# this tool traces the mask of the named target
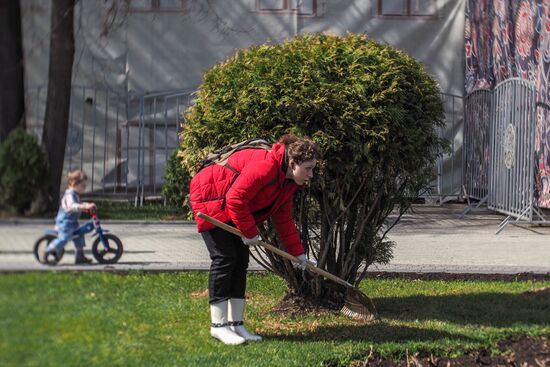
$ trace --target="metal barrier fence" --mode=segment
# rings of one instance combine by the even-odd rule
[[[137,96],[120,93],[104,88],[73,85],[64,166],[65,171],[83,169],[90,176],[86,195],[127,198],[133,198],[136,204],[142,204],[145,198],[160,198],[165,164],[179,144],[180,116],[191,102],[192,93],[196,89],[164,92]],[[27,129],[41,140],[45,111],[47,88],[41,86],[27,89],[26,103],[27,107]]]
[[[136,205],[142,205],[145,199],[160,199],[166,162],[177,148],[179,144],[180,122],[182,112],[192,103],[193,93],[196,89],[191,89],[139,95],[129,95],[104,88],[73,85],[72,90],[69,128],[65,158],[65,171],[83,169],[90,176],[87,195],[115,198],[133,199]],[[446,125],[438,130],[441,137],[446,137],[451,143],[451,152],[438,159],[434,172],[433,189],[425,195],[444,202],[446,198],[459,196],[462,180],[461,170],[462,164],[460,150],[462,127],[463,97],[442,92],[441,97],[446,115]],[[27,88],[27,128],[40,139],[44,120],[47,88],[43,87]]]
[[[134,162],[135,166],[131,166],[136,172],[136,186],[135,204],[142,204],[146,197],[160,198],[165,165],[171,155],[178,148],[179,138],[181,113],[190,105],[194,89],[165,93],[158,93],[128,98],[128,120],[125,126],[127,145],[126,153],[128,158],[132,156],[131,151],[138,155]],[[133,146],[130,141],[138,142]]]
[[[438,137],[447,139],[450,143],[450,152],[445,154],[437,159],[434,169],[434,177],[429,191],[421,196],[427,199],[435,200],[442,203],[450,199],[455,199],[459,197],[462,184],[462,139],[463,117],[463,97],[461,96],[448,93],[441,93],[440,95],[442,104],[445,112],[445,125],[438,129]]]
[[[503,230],[513,217],[516,222],[547,223],[543,214],[537,206],[534,197],[537,174],[535,164],[535,135],[537,126],[536,115],[537,108],[535,87],[533,83],[519,78],[512,78],[498,84],[494,90],[479,90],[467,95],[465,104],[464,159],[465,168],[464,190],[467,196],[480,200],[477,207],[487,201],[488,209],[506,214],[507,218],[500,223],[497,233]],[[462,214],[463,216],[473,207],[469,206]]]
[[[94,88],[78,86],[73,86],[72,90],[69,126],[65,159],[65,165],[67,170],[81,169],[88,173],[90,182],[89,191],[93,193],[100,193],[104,195],[111,193],[115,194],[127,186],[127,172],[124,168],[125,160],[122,154],[123,148],[121,138],[121,130],[122,124],[125,119],[125,96],[105,88]]]
[[[106,195],[110,193],[119,193],[128,186],[125,164],[126,160],[123,156],[123,146],[121,138],[122,123],[126,120],[126,96],[106,88],[92,87],[73,85],[71,93],[71,103],[64,164],[64,171],[83,169],[89,175],[89,183],[87,190],[92,193],[100,193]],[[47,88],[43,86],[26,89],[26,112],[27,130],[32,133],[40,140],[42,135],[47,94]]]
[[[488,201],[488,208],[509,215],[500,225],[497,233],[501,231],[508,223],[511,217],[515,217],[517,222],[523,220],[533,223],[533,214],[538,215],[543,222],[544,220],[543,214],[534,206],[534,176],[535,172],[534,159],[534,144],[536,124],[535,86],[532,82],[514,78],[498,84],[494,91],[494,105],[491,134],[491,148],[492,156],[490,168],[490,187]]]
[[[489,90],[478,90],[468,95],[465,99],[464,110],[463,168],[464,166],[463,191],[467,199],[472,198],[483,202],[487,200],[488,192],[489,172],[490,133],[492,101],[493,92]]]

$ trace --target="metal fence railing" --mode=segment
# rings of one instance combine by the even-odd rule
[[[479,90],[467,95],[465,104],[464,145],[465,168],[464,173],[464,191],[471,197],[480,200],[478,205],[486,201],[487,208],[507,215],[506,219],[500,223],[497,233],[503,230],[513,217],[515,222],[546,223],[544,216],[535,203],[534,197],[535,183],[535,144],[536,118],[535,87],[532,82],[518,78],[512,78],[498,84],[494,90]],[[471,208],[468,207],[464,214]]]
[[[129,199],[134,201],[135,205],[142,205],[146,199],[161,199],[164,172],[166,163],[178,146],[179,140],[181,114],[190,106],[195,89],[180,90],[136,95],[119,92],[106,88],[73,85],[64,171],[82,169],[90,176],[87,195]],[[432,190],[424,195],[441,202],[459,196],[462,185],[462,154],[463,97],[442,92],[441,98],[445,111],[446,125],[439,129],[439,135],[451,141],[451,151],[436,162]],[[27,128],[41,138],[45,110],[47,87],[27,88]]]
[[[135,204],[142,204],[146,198],[160,198],[165,164],[178,146],[181,114],[190,104],[194,89],[173,91],[141,95],[132,95],[117,92],[107,88],[72,85],[72,89],[64,167],[65,171],[81,169],[88,173],[89,181],[86,195],[134,199]],[[26,103],[27,107],[27,129],[41,140],[47,94],[47,88],[40,86],[27,89]]]
[[[487,208],[509,215],[500,225],[497,234],[508,224],[509,220],[513,217],[518,221],[534,222],[534,215],[538,216],[541,222],[545,222],[544,217],[535,205],[534,200],[534,182],[535,166],[534,157],[536,120],[535,85],[531,82],[515,78],[502,82],[495,88],[494,97],[495,105],[492,122],[491,146],[492,156],[490,168],[490,188]]]
[[[127,184],[125,179],[124,160],[122,154],[121,127],[126,118],[126,96],[108,88],[92,87],[73,85],[72,87],[64,165],[64,171],[83,169],[89,175],[89,183],[87,190],[91,193],[106,195],[110,193],[119,193]],[[40,140],[42,135],[47,94],[47,87],[40,86],[26,89],[26,112],[27,130],[32,133]]]
[[[192,96],[193,90],[184,90],[172,92],[151,94],[139,96],[129,96],[128,101],[128,120],[125,125],[126,129],[126,154],[129,170],[136,173],[135,196],[135,204],[142,204],[146,197],[160,198],[163,177],[166,163],[172,154],[178,148],[181,117],[182,112],[190,105]],[[130,161],[130,157],[134,157],[134,161]]]
[[[462,185],[462,137],[463,115],[463,97],[461,96],[448,93],[441,93],[440,95],[445,114],[445,125],[437,130],[440,138],[444,138],[448,140],[450,144],[450,151],[437,159],[434,169],[434,177],[429,191],[421,196],[442,203],[448,200],[458,198],[461,193],[460,189]]]
[[[73,86],[72,90],[69,126],[65,159],[66,170],[81,169],[88,173],[90,182],[89,191],[93,193],[106,195],[111,193],[115,194],[126,186],[124,166],[124,160],[121,155],[122,149],[122,142],[120,138],[120,132],[122,124],[125,119],[125,109],[124,96],[106,88],[94,88],[79,86]]]
[[[486,202],[488,193],[490,139],[491,113],[493,92],[489,90],[478,90],[468,95],[465,99],[464,129],[463,162],[464,166],[463,192],[468,201],[471,198],[478,200],[480,204]]]

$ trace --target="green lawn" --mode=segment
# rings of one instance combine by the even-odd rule
[[[99,215],[101,219],[128,220],[183,220],[187,219],[184,209],[172,206],[165,206],[160,203],[146,203],[142,206],[136,207],[133,202],[99,201],[95,201],[97,205]],[[85,200],[94,201],[91,199],[87,199]]]
[[[116,201],[96,200],[92,198],[83,197],[82,201],[96,202],[100,219],[123,220],[147,220],[151,221],[176,220],[184,220],[191,219],[187,214],[188,209],[181,207],[169,206],[165,206],[161,203],[157,202],[147,202],[142,206],[136,207],[133,201]],[[44,212],[32,215],[33,218],[48,218],[54,220],[57,212]],[[5,210],[0,209],[0,219],[13,218],[19,215]],[[90,218],[88,214],[83,214],[82,219]]]
[[[371,324],[356,323],[338,314],[330,313],[293,318],[279,316],[269,310],[285,293],[285,285],[280,279],[270,275],[250,274],[248,289],[249,297],[248,326],[265,337],[265,341],[241,346],[225,346],[209,336],[209,315],[207,299],[199,294],[206,287],[207,273],[114,274],[110,273],[55,273],[0,274],[0,366],[322,366],[329,361],[344,366],[350,361],[368,353],[370,346],[384,355],[401,355],[425,348],[453,355],[470,348],[493,347],[495,342],[512,334],[521,333],[537,336],[550,336],[550,297],[527,297],[521,292],[548,286],[550,282],[493,282],[386,280],[366,279],[361,287],[377,304],[383,321]]]

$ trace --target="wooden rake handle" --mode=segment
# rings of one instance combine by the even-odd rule
[[[356,289],[352,284],[324,270],[317,267],[308,262],[307,267],[308,270],[331,280],[335,282],[348,288]],[[236,228],[200,212],[196,214],[197,216],[220,228],[221,228],[242,238],[242,233]],[[294,256],[284,251],[265,242],[261,240],[257,243],[272,252],[286,259],[299,264],[299,260]]]

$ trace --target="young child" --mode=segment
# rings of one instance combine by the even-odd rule
[[[58,237],[49,244],[46,253],[46,258],[51,254],[55,255],[56,262],[59,261],[59,254],[79,226],[79,218],[82,211],[88,212],[96,209],[95,203],[81,202],[79,195],[85,193],[87,176],[83,171],[79,170],[68,172],[68,187],[61,200],[61,204],[56,219],[56,224],[55,228],[58,232]],[[76,252],[75,264],[88,264],[93,261],[84,255],[85,240],[83,233],[81,235],[73,239]]]

